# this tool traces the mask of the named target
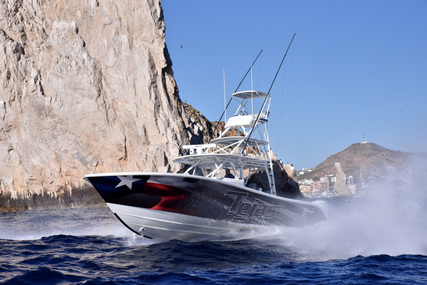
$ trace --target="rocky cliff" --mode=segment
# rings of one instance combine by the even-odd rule
[[[188,142],[191,135],[186,131],[192,127],[186,124],[187,119],[178,95],[165,42],[165,25],[159,0],[139,1],[135,0],[121,1],[67,1],[63,0],[21,1],[6,0],[0,2],[0,199],[2,209],[13,210],[14,201],[24,199],[25,208],[35,207],[33,197],[51,197],[56,200],[73,202],[73,191],[86,187],[83,177],[86,173],[124,171],[175,171],[177,166],[170,163],[171,159],[179,154],[179,146]]]

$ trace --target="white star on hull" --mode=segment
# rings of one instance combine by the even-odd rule
[[[121,187],[121,186],[125,185],[131,190],[132,190],[132,186],[133,182],[135,182],[141,180],[141,179],[136,178],[132,178],[134,177],[130,175],[131,176],[116,176],[121,180],[120,182],[115,188]]]

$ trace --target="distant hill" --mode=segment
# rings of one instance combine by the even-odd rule
[[[312,179],[317,180],[321,177],[330,174],[336,175],[336,171],[335,163],[339,162],[346,176],[352,176],[356,178],[367,177],[377,178],[386,175],[394,174],[398,173],[405,168],[412,159],[421,156],[427,157],[425,153],[419,154],[397,151],[387,149],[374,143],[355,143],[339,153],[330,156],[323,162],[315,167],[313,171],[304,174],[297,177],[298,180],[307,179]]]

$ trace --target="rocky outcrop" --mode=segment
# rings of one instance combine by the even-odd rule
[[[211,139],[219,136],[220,132],[224,130],[225,122],[211,122],[203,115],[191,105],[184,102],[183,104],[190,123],[193,129],[191,131],[191,144],[202,144],[209,143]]]
[[[0,3],[0,198],[16,200],[36,195],[60,198],[61,191],[66,191],[68,196],[75,189],[85,188],[84,174],[98,172],[131,171],[172,171],[177,170],[171,159],[179,154],[179,146],[189,142],[187,130],[192,128],[187,123],[172,72],[171,64],[165,43],[165,25],[159,0],[139,1],[135,0],[121,1],[67,1],[63,0],[41,1],[20,1],[6,0]]]
[[[281,160],[277,159],[276,155],[273,152],[272,156],[273,166],[274,181],[275,179],[276,194],[279,196],[289,198],[304,198],[299,188],[299,184],[294,181],[295,175],[295,168],[288,164],[283,164]],[[266,172],[260,173],[254,173],[249,179],[248,184],[255,183],[257,188],[268,189],[268,178]]]
[[[336,180],[334,188],[335,188],[336,194],[337,192],[336,197],[348,196],[352,196],[353,194],[349,187],[346,183],[346,176],[344,172],[340,163],[338,162],[337,162],[333,165],[335,166],[336,174]]]

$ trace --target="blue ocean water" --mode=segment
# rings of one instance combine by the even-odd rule
[[[232,237],[228,240],[171,241],[163,242],[145,239],[135,235],[117,221],[108,208],[31,211],[16,213],[0,213],[0,284],[427,284],[427,192],[424,184],[401,184],[392,179],[389,184],[348,199],[330,199],[322,201],[330,220],[305,228],[272,227],[267,231],[254,232],[249,235]]]
[[[321,232],[333,230],[329,224],[309,229],[285,229],[275,228],[269,233],[256,233],[251,237],[242,237],[225,241],[177,241],[159,242],[135,236],[118,222],[107,208],[33,211],[19,213],[4,213],[0,215],[1,228],[0,241],[1,256],[0,265],[0,284],[7,284],[427,284],[427,262],[426,247],[422,252],[406,254],[375,253],[371,242],[366,243],[362,241],[351,246],[347,243],[334,245],[334,241],[320,240],[324,238],[332,238],[333,233],[327,234]],[[365,251],[374,253],[356,254],[355,251]],[[397,248],[403,244],[396,243]]]

